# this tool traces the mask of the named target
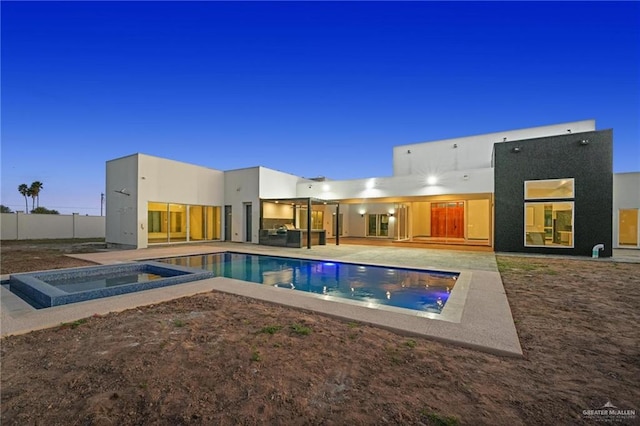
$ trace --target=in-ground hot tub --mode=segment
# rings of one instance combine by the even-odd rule
[[[10,291],[16,294],[36,308],[44,308],[134,292],[167,286],[214,277],[213,273],[208,271],[156,262],[149,261],[136,263],[45,271],[33,273],[14,274],[10,276],[9,283]]]

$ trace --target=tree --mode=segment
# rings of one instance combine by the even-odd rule
[[[2,205],[0,205],[0,213],[13,213],[13,212],[9,207]]]
[[[33,181],[31,185],[29,189],[30,189],[32,193],[31,195],[34,200],[38,199],[37,200],[37,207],[39,207],[39,194],[43,188],[43,183],[39,181]]]
[[[25,200],[25,212],[28,213],[29,209],[28,210],[28,205],[27,196],[31,196],[31,191],[27,185],[23,183],[19,185],[18,190],[20,194],[24,196]]]
[[[32,200],[32,210],[35,209],[35,201],[36,197],[34,196],[32,188],[28,188],[27,192],[27,196],[31,198]]]
[[[48,209],[44,207],[37,207],[31,211],[31,213],[36,214],[58,214],[60,213],[56,210],[52,209]]]

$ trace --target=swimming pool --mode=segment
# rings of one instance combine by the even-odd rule
[[[441,313],[459,277],[458,273],[375,266],[271,256],[230,252],[180,257],[155,260],[157,261],[190,268],[199,268],[211,272],[216,276],[236,279],[279,288],[331,296],[338,298],[389,306],[436,314]]]
[[[16,274],[10,275],[8,283],[10,291],[17,295],[37,309],[45,308],[112,296],[178,284],[213,277],[211,272],[155,262],[140,262],[133,263],[68,269]]]

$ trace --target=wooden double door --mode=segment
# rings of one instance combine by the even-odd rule
[[[450,238],[464,238],[464,201],[456,202],[440,202],[431,204],[431,237]]]

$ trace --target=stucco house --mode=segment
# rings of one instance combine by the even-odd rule
[[[134,248],[199,241],[231,241],[302,247],[343,238],[361,238],[430,243],[486,246],[494,251],[591,255],[594,246],[603,245],[598,251],[599,256],[611,256],[613,247],[638,248],[638,210],[640,203],[640,173],[612,174],[613,134],[612,129],[596,130],[595,119],[398,146],[393,148],[393,176],[348,180],[309,179],[259,166],[236,170],[222,171],[138,153],[106,162],[106,240],[109,244]]]

